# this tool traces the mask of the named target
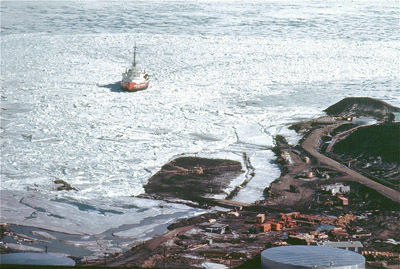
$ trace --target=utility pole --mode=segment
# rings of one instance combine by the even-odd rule
[[[164,257],[163,268],[165,269],[166,267],[166,249],[164,245],[163,252],[164,256],[163,254]]]

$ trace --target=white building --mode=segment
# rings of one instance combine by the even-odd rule
[[[377,120],[370,118],[354,118],[352,121],[353,124],[358,125],[372,125],[377,123]]]
[[[336,184],[325,185],[320,188],[323,190],[329,192],[333,195],[340,194],[349,193],[350,191],[350,186],[346,186],[340,183],[334,183]]]
[[[338,242],[324,241],[326,242],[321,242],[317,243],[318,246],[322,246],[329,247],[338,248],[353,251],[359,253],[361,253],[363,249],[363,246],[361,242],[359,241],[346,241]]]

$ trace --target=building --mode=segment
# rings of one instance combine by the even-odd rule
[[[300,234],[298,235],[289,235],[287,240],[285,241],[288,243],[292,245],[309,245],[313,243],[315,244],[314,238],[315,237],[309,234]]]
[[[348,199],[348,198],[341,196],[339,196],[338,199],[340,203],[340,205],[345,206],[347,206],[349,204]]]
[[[229,211],[227,215],[229,216],[232,216],[239,217],[239,212],[235,211],[231,211],[230,212]]]
[[[329,231],[329,234],[334,237],[337,238],[348,238],[349,236],[347,232],[342,228],[340,227],[336,227]]]
[[[271,231],[271,224],[269,223],[263,223],[265,224],[261,224],[260,227],[260,231],[262,232],[266,232]]]
[[[256,219],[257,223],[262,224],[260,223],[264,223],[265,219],[265,214],[258,214],[256,217]]]
[[[359,253],[361,254],[363,250],[363,246],[361,242],[359,241],[348,241],[336,242],[327,241],[323,242],[320,242],[316,244],[319,246],[323,246],[327,247],[338,248],[348,250]]]
[[[392,123],[400,122],[400,112],[393,112],[389,114],[388,119],[389,122],[394,122]]]
[[[300,216],[300,212],[292,212],[290,213],[280,213],[281,219],[281,220],[285,220],[293,218],[298,218]]]
[[[343,194],[345,193],[349,193],[350,191],[350,186],[346,186],[340,183],[336,183],[336,184],[325,185],[320,188],[323,190],[331,193],[331,195],[335,195],[339,193]]]
[[[377,123],[377,120],[376,120],[372,118],[354,118],[352,121],[353,124],[358,125],[372,125]]]
[[[320,246],[311,246],[298,245],[294,246],[285,246],[270,248],[261,252],[261,264],[262,268],[278,268],[282,269],[307,268],[321,269],[324,268],[356,269],[365,268],[365,258],[359,254],[351,251],[335,248]]]
[[[274,231],[278,231],[282,229],[282,224],[280,223],[271,223],[271,229]]]
[[[210,226],[205,229],[207,231],[205,232],[220,234],[224,234],[228,225],[225,224],[215,223],[214,224]]]

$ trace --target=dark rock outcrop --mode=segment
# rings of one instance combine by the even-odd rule
[[[400,108],[391,105],[383,101],[367,97],[349,97],[343,99],[340,101],[324,110],[328,115],[337,116],[356,116],[373,117],[378,119],[382,119],[392,112],[400,112]]]
[[[77,190],[74,188],[68,183],[60,179],[56,179],[55,181],[54,179],[54,183],[56,186],[56,190],[59,191],[65,190],[69,191],[70,190]]]
[[[160,171],[155,174],[144,187],[147,194],[154,195],[165,198],[178,198],[193,201],[201,201],[203,197],[210,195],[222,193],[229,185],[231,181],[242,173],[242,167],[240,162],[222,159],[212,159],[189,157],[182,157],[174,160],[162,167]]]

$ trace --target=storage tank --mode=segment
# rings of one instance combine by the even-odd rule
[[[261,254],[261,264],[263,268],[267,268],[294,269],[301,268],[326,269],[330,268],[341,269],[354,269],[365,268],[365,258],[360,254],[350,251],[342,249],[319,246],[312,246],[296,245],[294,246],[285,246],[272,248],[264,250]]]
[[[358,125],[372,125],[377,123],[377,120],[376,120],[372,118],[354,118],[352,121],[353,124]]]

